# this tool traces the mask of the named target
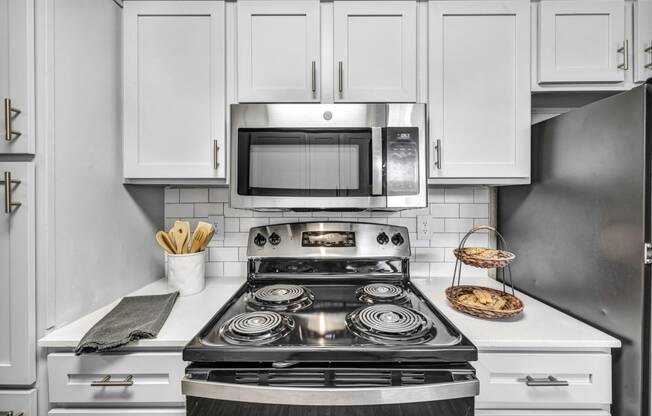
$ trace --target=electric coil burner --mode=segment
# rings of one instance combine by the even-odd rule
[[[273,342],[286,336],[294,328],[294,321],[288,317],[275,312],[267,311],[242,313],[229,320],[222,328],[222,335],[227,342],[235,344],[256,344],[260,345]]]
[[[249,303],[252,308],[261,310],[284,311],[292,312],[301,310],[310,307],[313,302],[314,296],[311,291],[301,286],[289,284],[276,284],[274,285],[265,286],[255,290]]]
[[[364,286],[357,290],[356,295],[361,302],[369,304],[380,303],[391,303],[398,304],[405,303],[408,299],[407,293],[402,288],[392,284],[382,283],[373,283]]]
[[[359,308],[347,316],[347,326],[354,333],[360,337],[374,341],[396,343],[420,343],[429,339],[433,336],[431,332],[432,324],[426,316],[416,310],[389,304],[382,304]]]
[[[247,281],[184,349],[183,360],[191,362],[181,386],[187,398],[186,411],[188,416],[265,416],[283,414],[326,416],[350,415],[369,416],[393,415],[472,416],[479,383],[469,362],[477,360],[477,350],[422,294],[410,280],[409,271],[410,248],[408,229],[379,223],[316,222],[267,225],[251,229],[249,234]]]

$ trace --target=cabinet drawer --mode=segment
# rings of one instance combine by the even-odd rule
[[[48,416],[186,416],[185,408],[55,408],[48,411]]]
[[[36,389],[30,389],[28,390],[0,390],[0,412],[7,411],[22,412],[24,416],[37,416],[37,393]]]
[[[144,353],[88,355],[76,356],[71,353],[54,353],[48,355],[49,400],[54,403],[145,403],[182,405],[184,401],[180,384],[186,368],[180,352],[172,353]],[[101,380],[109,375],[111,383],[131,378],[127,385],[91,386],[92,382]]]
[[[583,408],[587,409],[600,408],[611,403],[611,354],[529,353],[480,353],[477,362],[472,363],[477,371],[477,376],[480,381],[480,394],[476,399],[476,408]],[[568,382],[568,386],[535,386],[526,384],[528,376],[544,380],[550,376]]]

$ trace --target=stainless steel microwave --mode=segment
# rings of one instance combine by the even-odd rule
[[[237,208],[264,210],[304,210],[353,209],[396,210],[410,208],[425,207],[427,203],[425,104],[235,104],[231,106],[231,206]]]

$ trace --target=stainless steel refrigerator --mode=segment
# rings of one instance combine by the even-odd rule
[[[641,86],[534,125],[532,153],[532,181],[531,185],[501,188],[498,192],[498,227],[517,257],[512,267],[515,284],[517,288],[620,339],[623,344],[622,350],[613,350],[613,398],[612,415],[619,416],[650,416],[650,291],[652,287],[648,243],[652,243],[652,83]]]

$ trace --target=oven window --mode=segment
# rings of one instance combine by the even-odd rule
[[[346,129],[328,130],[306,129],[301,130],[287,129],[240,129],[238,133],[238,192],[242,195],[287,196],[371,196],[371,129]]]

